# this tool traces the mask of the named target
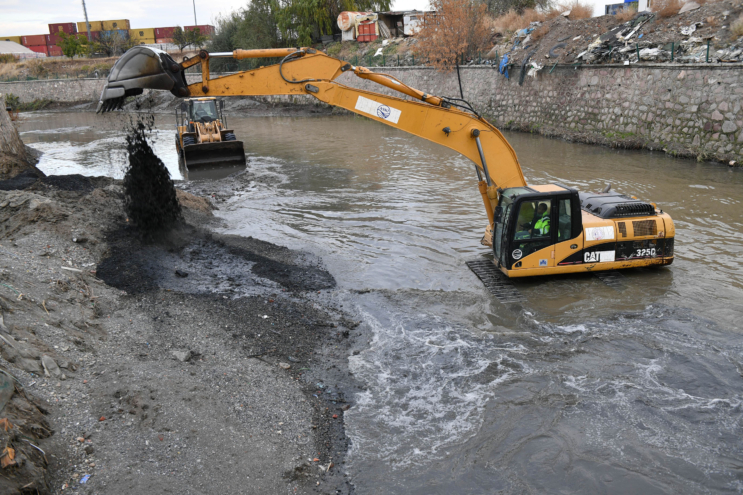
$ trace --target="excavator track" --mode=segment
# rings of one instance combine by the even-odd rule
[[[472,260],[465,263],[483,283],[488,290],[503,304],[518,303],[524,303],[525,299],[514,285],[512,281],[498,269],[492,260]]]

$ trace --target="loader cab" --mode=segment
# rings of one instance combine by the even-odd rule
[[[580,202],[577,190],[556,183],[548,185],[509,188],[500,192],[500,198],[494,214],[493,247],[496,264],[508,270],[524,267],[530,268],[555,266],[555,246],[559,245],[580,236],[582,229]],[[538,257],[528,257],[538,252]]]
[[[194,132],[193,125],[194,122],[201,123],[207,123],[219,120],[222,124],[227,125],[223,114],[224,100],[218,100],[215,98],[190,98],[182,101],[180,107],[176,109],[176,121],[189,127],[189,132]]]

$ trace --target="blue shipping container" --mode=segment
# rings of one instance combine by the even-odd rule
[[[109,36],[115,33],[118,33],[118,35],[124,38],[128,38],[129,36],[129,31],[127,30],[112,30],[110,31],[103,31],[100,33],[104,36]]]

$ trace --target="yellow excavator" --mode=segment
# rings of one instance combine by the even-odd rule
[[[120,109],[126,97],[141,94],[144,89],[168,90],[177,97],[268,95],[309,95],[325,102],[458,151],[474,163],[481,195],[488,221],[481,243],[493,249],[493,265],[509,278],[582,272],[592,272],[672,264],[674,257],[674,224],[670,217],[653,203],[610,191],[610,186],[597,193],[582,192],[560,183],[527,185],[515,152],[499,130],[480,116],[462,99],[438,96],[415,89],[392,76],[349,64],[311,48],[247,50],[219,53],[200,52],[198,56],[178,64],[166,52],[144,47],[135,47],[126,52],[114,66],[102,92],[98,112]],[[209,63],[211,58],[246,58],[282,57],[281,63],[214,78],[210,78]],[[398,93],[400,97],[350,87],[335,81],[343,73],[349,73]],[[187,84],[183,70],[201,63],[202,81]]]
[[[218,100],[213,97],[185,98],[175,112],[176,122],[175,146],[178,152],[180,161],[187,171],[208,166],[214,166],[218,167],[246,165],[246,161],[243,143],[237,140],[234,131],[226,127],[226,120],[223,114],[224,100]]]

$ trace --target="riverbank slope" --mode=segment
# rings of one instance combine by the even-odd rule
[[[340,468],[347,448],[342,422],[345,401],[340,393],[323,384],[334,357],[324,354],[324,346],[332,346],[339,361],[354,324],[340,311],[315,303],[311,295],[331,289],[336,284],[316,257],[254,239],[210,234],[212,202],[184,191],[177,192],[186,219],[175,231],[144,239],[124,216],[122,184],[111,179],[76,176],[53,176],[0,182],[0,304],[4,321],[0,366],[16,377],[21,388],[39,404],[54,434],[36,443],[45,453],[49,472],[36,477],[33,487],[41,493],[62,493],[74,486],[78,493],[196,493],[213,492],[256,493],[349,491]],[[12,481],[23,465],[2,471]],[[237,182],[251,182],[246,173]]]

